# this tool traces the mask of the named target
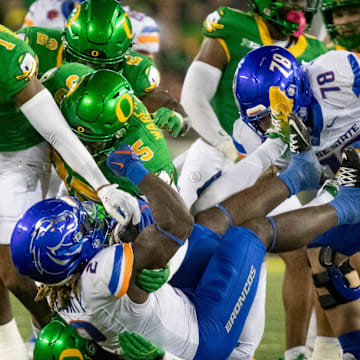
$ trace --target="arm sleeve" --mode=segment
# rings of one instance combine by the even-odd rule
[[[214,146],[217,146],[229,137],[222,128],[216,115],[210,103],[215,93],[222,74],[221,70],[204,62],[198,61],[194,61],[190,66],[187,72],[184,82],[181,95],[181,101],[180,101],[191,120],[192,127],[209,143]],[[206,84],[204,84],[204,79],[206,79]]]
[[[98,167],[91,155],[77,137],[71,130],[56,104],[49,91],[45,89],[38,93],[19,108],[21,110],[33,126],[46,141],[51,144],[73,170],[79,174],[96,190],[101,186],[109,183]]]

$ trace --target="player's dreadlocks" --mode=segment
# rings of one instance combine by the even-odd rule
[[[73,275],[68,282],[63,285],[59,286],[52,286],[41,284],[39,288],[36,296],[34,301],[40,301],[45,298],[49,297],[49,306],[53,312],[56,304],[56,311],[61,310],[66,308],[70,305],[71,297],[72,292],[78,300],[78,282],[82,273],[78,273]]]

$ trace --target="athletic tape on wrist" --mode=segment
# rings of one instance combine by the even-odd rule
[[[277,232],[276,225],[274,220],[272,216],[271,216],[266,217],[270,220],[272,226],[273,232],[273,239],[271,245],[269,249],[267,249],[268,252],[272,252],[276,244]]]

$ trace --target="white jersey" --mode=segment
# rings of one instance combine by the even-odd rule
[[[328,52],[304,66],[308,73],[309,83],[313,93],[314,100],[312,105],[313,119],[312,138],[313,148],[320,161],[324,164],[328,164],[334,171],[338,167],[342,149],[350,143],[357,141],[360,136],[360,59],[357,54],[342,50]],[[258,141],[254,140],[255,132],[251,136],[246,125],[239,119],[234,126],[233,138],[237,145],[238,149],[242,149],[248,154],[255,150],[260,145],[261,141],[258,136]]]
[[[79,299],[73,297],[70,306],[65,310],[59,312],[62,317],[76,329],[81,336],[92,339],[108,350],[114,352],[119,349],[118,340],[118,335],[124,331],[135,332],[167,351],[186,359],[193,359],[196,353],[199,341],[199,332],[195,307],[183,292],[166,284],[157,291],[150,294],[146,302],[142,304],[137,304],[130,300],[126,293],[131,275],[133,260],[132,246],[128,244],[110,246],[102,250],[91,260],[82,274],[78,285]]]
[[[24,25],[58,29],[64,29],[67,20],[66,16],[68,16],[75,2],[76,1],[58,0],[36,0],[30,7],[28,12],[25,17]]]
[[[132,10],[127,6],[123,6],[124,10],[128,13],[131,22],[134,44],[132,49],[141,53],[150,54],[158,53],[160,49],[160,42],[159,29],[157,24],[154,19],[147,15],[143,13]]]

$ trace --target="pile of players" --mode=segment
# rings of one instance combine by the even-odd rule
[[[266,269],[265,251],[280,253],[286,264],[283,298],[286,312],[286,360],[306,359],[306,339],[311,311],[315,307],[318,330],[311,359],[360,359],[360,282],[357,270],[357,228],[360,221],[360,159],[355,148],[359,135],[360,56],[355,52],[360,46],[360,1],[322,1],[321,10],[330,36],[336,45],[327,45],[305,33],[318,7],[317,1],[249,1],[254,10],[250,14],[223,6],[210,14],[204,23],[204,39],[184,81],[180,104],[159,86],[159,73],[150,55],[158,51],[159,39],[157,24],[143,14],[125,10],[116,0],[58,1],[51,2],[39,0],[32,5],[24,27],[16,34],[0,26],[0,52],[4,76],[0,78],[1,100],[0,120],[3,130],[0,143],[1,225],[0,266],[0,358],[26,360],[28,356],[12,316],[7,290],[12,291],[31,312],[36,340],[34,354],[35,359],[63,359],[69,357],[85,359],[251,359],[263,335]],[[186,133],[190,123],[200,136],[184,154],[173,162],[162,129],[176,137]],[[51,160],[62,183],[59,199],[45,199],[50,178]],[[33,280],[43,283],[38,289]]]

